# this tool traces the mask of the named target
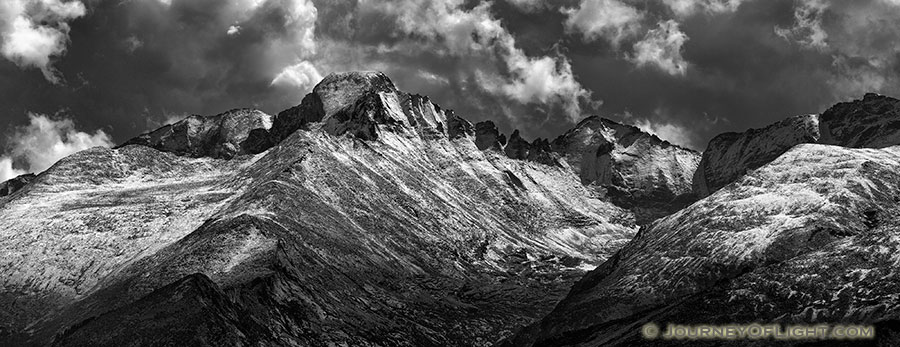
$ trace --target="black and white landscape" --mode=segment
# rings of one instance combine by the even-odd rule
[[[0,5],[0,133],[0,346],[818,346],[900,346],[900,99],[900,14],[898,1],[629,0],[392,2],[277,0],[10,0]],[[874,340],[668,340],[643,337],[645,323],[666,324],[850,324],[875,326]]]

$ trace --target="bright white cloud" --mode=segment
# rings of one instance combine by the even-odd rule
[[[230,35],[234,35],[238,34],[241,28],[239,25],[232,25],[227,29],[226,34],[232,36]]]
[[[692,132],[685,127],[670,123],[663,123],[653,122],[647,119],[641,119],[633,122],[633,125],[648,133],[655,135],[661,139],[680,146],[690,148],[694,148],[695,143]]]
[[[678,23],[673,20],[658,22],[658,27],[647,32],[644,39],[634,44],[634,55],[630,58],[636,65],[640,67],[649,65],[654,66],[672,75],[685,75],[688,65],[682,56],[683,45],[688,39],[687,35],[680,31]]]
[[[736,11],[741,4],[748,0],[662,0],[675,14],[676,16],[683,17],[690,16],[698,13],[717,14]]]
[[[4,155],[0,156],[0,181],[5,180],[26,172],[39,172],[44,171],[60,159],[82,150],[98,146],[111,147],[113,143],[108,135],[100,129],[91,134],[77,130],[73,121],[69,119],[55,120],[43,115],[29,113],[29,125],[18,127],[7,141],[8,148]],[[25,167],[14,168],[12,163],[19,163]]]
[[[306,0],[251,0],[245,4],[251,9],[265,10],[275,8],[279,9],[285,18],[285,28],[291,35],[274,41],[270,48],[272,57],[290,57],[289,61],[282,63],[284,67],[274,76],[270,86],[295,88],[302,91],[309,91],[323,78],[311,59],[317,51],[317,43],[315,39],[315,25],[318,14],[317,9],[312,1]],[[235,34],[242,28],[238,27],[234,32]],[[232,35],[232,29],[227,32]]]
[[[545,8],[550,4],[543,0],[506,0],[511,4],[522,11],[527,12],[535,12]]]
[[[0,157],[0,182],[4,182],[10,179],[26,173],[28,173],[24,171],[13,168],[12,162],[11,158],[7,157]]]
[[[579,100],[590,100],[591,93],[583,88],[575,79],[571,66],[568,60],[549,57],[531,58],[524,55],[519,49],[508,57],[507,62],[510,70],[517,78],[507,82],[502,88],[506,95],[522,103],[537,102],[546,104],[556,102],[561,103],[571,120],[576,121],[581,118]]]
[[[557,104],[563,106],[570,119],[581,119],[580,101],[590,101],[591,93],[583,88],[576,80],[568,60],[559,54],[539,57],[529,57],[518,47],[513,36],[490,11],[490,3],[484,3],[468,9],[463,0],[451,0],[443,2],[423,2],[408,0],[394,2],[364,2],[360,4],[363,12],[373,11],[396,18],[398,34],[409,35],[427,39],[429,43],[428,50],[442,55],[472,59],[482,59],[488,61],[497,61],[505,67],[505,71],[493,70],[484,65],[476,64],[472,67],[479,81],[479,86],[492,93],[507,97],[520,103]],[[411,48],[403,45],[403,50]]]
[[[403,34],[411,34],[425,38],[432,42],[441,41],[440,54],[457,56],[483,51],[491,46],[494,40],[510,34],[501,25],[500,21],[494,18],[490,11],[490,3],[483,3],[469,10],[463,9],[464,2],[460,0],[451,0],[440,2],[423,2],[411,0],[389,2],[385,1],[369,1],[361,3],[360,7],[363,12],[377,12],[396,17],[397,31]]]
[[[60,78],[57,72],[52,66],[53,58],[61,56],[65,53],[69,38],[69,21],[84,16],[86,11],[82,2],[77,0],[65,2],[61,0],[5,0],[0,3],[0,52],[7,59],[21,68],[37,68],[42,71],[46,79],[52,83],[60,83]]]
[[[317,9],[311,0],[269,0],[264,4],[280,7],[285,15],[285,25],[289,32],[293,32],[293,44],[297,44],[301,50],[303,50],[302,54],[309,54],[314,53],[316,49],[315,34],[315,24],[318,13]],[[252,8],[260,7],[260,1],[249,3]]]
[[[577,8],[562,10],[567,16],[565,26],[569,32],[580,32],[586,40],[592,41],[602,37],[616,46],[624,38],[637,34],[641,27],[640,22],[644,15],[636,9],[618,0],[583,0]]]
[[[289,87],[304,91],[309,91],[324,78],[313,65],[307,61],[302,61],[298,63],[287,67],[272,80],[271,85]]]

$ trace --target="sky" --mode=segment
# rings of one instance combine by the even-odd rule
[[[3,0],[0,4],[0,180],[45,169],[64,156],[92,146],[111,146],[191,114],[212,115],[235,108],[254,107],[273,115],[297,103],[328,73],[357,70],[382,70],[404,91],[422,94],[471,121],[493,120],[507,134],[518,128],[526,139],[557,137],[586,116],[598,115],[640,127],[674,143],[702,151],[710,139],[720,133],[761,127],[795,114],[820,113],[837,102],[861,98],[866,91],[900,96],[900,0],[496,0],[492,1],[248,0]]]

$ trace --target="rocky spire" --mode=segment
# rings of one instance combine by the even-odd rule
[[[504,145],[506,144],[506,136],[499,132],[499,131],[493,121],[487,120],[489,121],[483,121],[475,124],[475,143],[478,149],[483,150],[491,149],[502,150]]]

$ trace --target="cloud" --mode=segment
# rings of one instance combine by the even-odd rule
[[[421,55],[434,53],[446,60],[460,60],[454,79],[458,80],[460,76],[474,76],[475,87],[497,96],[504,97],[524,105],[537,105],[561,108],[570,121],[580,119],[582,115],[581,104],[590,102],[591,93],[582,87],[575,77],[569,60],[558,52],[541,56],[530,56],[517,46],[516,39],[491,12],[491,3],[481,3],[469,9],[462,0],[452,0],[441,2],[396,1],[392,2],[361,2],[359,11],[362,17],[373,14],[382,21],[386,17],[391,19],[394,25],[391,45],[378,45],[377,54]]]
[[[536,12],[543,9],[547,8],[549,5],[547,1],[541,0],[505,0],[509,3],[520,10],[526,12]]]
[[[318,11],[313,2],[308,0],[267,0],[266,5],[275,6],[283,11],[285,19],[285,29],[290,33],[294,33],[292,38],[293,43],[298,45],[301,50],[299,54],[307,54],[314,53],[316,48],[315,37],[315,25]],[[255,9],[261,5],[259,1],[249,3],[251,9]]]
[[[113,143],[110,137],[101,129],[91,134],[77,130],[74,123],[71,119],[61,119],[55,120],[45,115],[29,113],[29,124],[15,129],[12,135],[7,140],[7,150],[0,158],[0,182],[26,172],[39,172],[44,171],[60,159],[82,150],[98,146],[111,147]]]
[[[900,23],[896,20],[900,15],[900,2],[893,0],[845,1],[803,0],[796,3],[794,10],[794,21],[790,27],[775,26],[775,33],[786,40],[796,43],[803,49],[818,52],[829,57],[831,64],[824,69],[829,74],[827,83],[836,99],[843,99],[858,97],[867,92],[877,92],[891,94],[900,93],[900,79],[897,72],[900,71],[900,46],[895,45],[900,39]]]
[[[482,3],[469,10],[463,9],[464,2],[460,0],[452,0],[437,2],[406,1],[365,2],[361,4],[361,12],[378,12],[393,18],[396,25],[395,30],[402,34],[413,35],[426,39],[432,43],[440,43],[441,55],[461,55],[482,52],[490,47],[494,40],[510,35],[490,12],[490,3]]]
[[[321,81],[323,77],[313,65],[307,61],[302,61],[298,63],[287,67],[272,80],[271,85],[276,86],[291,87],[306,92],[310,91],[316,84]]]
[[[229,27],[226,32],[227,35],[236,35],[240,30],[240,26],[238,25],[233,25]]]
[[[10,179],[26,173],[26,171],[20,170],[13,168],[12,163],[12,159],[7,157],[0,157],[0,182],[4,182]]]
[[[775,34],[789,41],[794,41],[805,47],[822,50],[827,48],[827,41],[828,36],[822,25],[822,17],[829,4],[823,0],[805,0],[794,10],[794,17],[795,21],[792,27],[787,28],[775,26]]]
[[[648,133],[655,135],[661,139],[680,146],[693,149],[699,148],[697,142],[694,138],[694,134],[687,128],[676,124],[663,122],[664,123],[654,122],[648,119],[640,119],[632,122],[633,125]]]
[[[682,56],[682,49],[684,44],[688,39],[687,35],[679,30],[679,24],[673,20],[658,22],[658,27],[647,32],[644,39],[634,44],[634,54],[631,58],[632,62],[640,67],[648,65],[655,66],[671,75],[685,75],[688,65]]]
[[[583,0],[576,10],[571,8],[562,10],[568,16],[564,24],[569,32],[580,32],[586,41],[592,41],[602,37],[617,46],[622,39],[637,34],[641,27],[640,22],[644,15],[636,9],[618,0]]]
[[[549,57],[531,58],[524,55],[520,50],[516,50],[507,59],[509,70],[517,77],[507,83],[502,88],[504,93],[513,99],[523,103],[534,102],[545,103],[560,102],[572,122],[582,119],[580,104],[581,100],[591,101],[591,92],[587,91],[575,79],[570,63],[565,59],[557,59]]]
[[[679,17],[687,17],[698,13],[717,14],[731,12],[735,12],[745,0],[661,0],[666,5]]]
[[[66,53],[66,47],[69,41],[69,21],[84,16],[86,11],[84,4],[80,1],[42,0],[4,0],[0,5],[0,52],[7,59],[21,68],[37,68],[41,70],[45,78],[52,83],[56,84],[60,83],[60,77],[52,65],[53,58],[61,56]]]
[[[116,139],[123,140],[145,131],[159,122],[147,122],[146,118],[163,119],[166,113],[212,115],[234,108],[251,107],[274,113],[299,103],[303,96],[294,89],[272,81],[301,61],[307,61],[320,71],[315,33],[318,11],[310,0],[207,0],[173,1],[169,7],[157,1],[93,1],[83,1],[89,8],[90,15],[71,23],[71,38],[76,41],[69,45],[64,61],[54,65],[83,85],[30,92],[53,102],[53,106],[46,106],[34,99],[26,106],[13,111],[33,110],[46,113],[65,108],[76,117],[92,118],[92,124],[108,124]],[[238,34],[229,35],[227,29],[232,26],[239,27]]]

